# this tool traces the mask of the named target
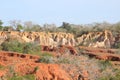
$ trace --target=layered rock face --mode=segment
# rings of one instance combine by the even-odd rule
[[[103,32],[93,32],[86,34],[83,35],[77,38],[78,45],[79,44],[81,44],[82,42],[82,44],[90,47],[94,47],[105,48],[110,48],[114,43],[115,39],[112,33],[112,32],[106,30]]]
[[[75,46],[75,42],[74,35],[69,33],[62,33],[60,32],[56,33],[52,33],[38,32],[17,32],[11,31],[13,32],[0,32],[0,41],[1,43],[7,39],[10,38],[16,39],[22,42],[34,42],[41,45],[52,46],[56,47],[60,45],[62,45]]]
[[[34,42],[38,44],[48,46],[55,47],[63,45],[70,46],[82,45],[84,46],[95,47],[106,48],[110,48],[115,42],[115,38],[112,33],[113,32],[111,32],[107,30],[106,30],[102,32],[91,32],[87,34],[83,34],[83,35],[76,38],[75,38],[73,34],[67,33],[58,32],[56,33],[51,33],[47,32],[49,33],[43,32],[19,32],[15,31],[7,32],[3,31],[5,32],[0,32],[0,44],[9,38],[16,39],[19,41],[24,42]]]

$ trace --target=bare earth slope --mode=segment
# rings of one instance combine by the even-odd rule
[[[28,55],[20,54],[11,52],[7,52],[3,51],[1,52],[0,53],[0,65],[5,67],[5,69],[0,69],[0,78],[5,77],[3,76],[10,75],[8,76],[12,75],[12,73],[13,72],[17,73],[21,75],[34,74],[36,76],[36,80],[72,80],[70,76],[63,70],[58,66],[60,65],[55,64],[51,64],[39,63],[35,62],[39,60],[39,57],[37,56]],[[11,71],[10,73],[11,68],[12,70],[12,72]],[[37,68],[37,70],[34,69]]]

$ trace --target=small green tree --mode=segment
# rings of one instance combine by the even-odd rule
[[[61,27],[62,28],[67,30],[67,32],[71,32],[72,28],[70,24],[65,22],[64,21]]]
[[[21,31],[23,28],[24,27],[20,24],[18,24],[16,29],[17,31]]]
[[[22,53],[22,51],[23,45],[19,42],[17,40],[13,40],[13,41],[8,42],[10,41],[6,41],[1,44],[2,48],[2,50],[9,51],[19,52]]]
[[[3,31],[10,31],[14,30],[13,27],[9,26],[4,26],[3,29]]]
[[[4,29],[3,28],[2,23],[3,25],[3,23],[0,19],[0,30]]]
[[[40,46],[34,43],[26,43],[22,44],[24,45],[23,49],[23,53],[27,53],[26,54],[28,53],[31,54],[35,54],[39,55],[41,51],[41,50]]]

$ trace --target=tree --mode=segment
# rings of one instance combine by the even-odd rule
[[[23,28],[24,27],[20,24],[18,24],[16,29],[17,31],[21,31]]]
[[[67,32],[71,32],[72,28],[70,24],[65,22],[64,21],[61,27],[62,28],[63,28],[67,30]]]
[[[23,27],[20,20],[13,20],[8,23],[10,23],[10,27],[11,25],[15,30],[20,31],[22,28],[23,30]]]
[[[115,32],[116,30],[119,34],[120,32],[120,22],[119,22],[114,25],[115,29]]]
[[[24,30],[27,31],[31,31],[31,29],[33,26],[33,25],[32,21],[26,21],[28,22],[24,22]]]
[[[3,29],[3,31],[13,31],[14,30],[13,27],[9,26],[4,26]]]
[[[0,19],[0,30],[4,29],[3,28],[2,23],[3,25],[3,23]]]
[[[31,31],[34,31],[39,32],[41,30],[41,26],[37,24],[34,24],[32,28],[31,27]]]
[[[44,24],[42,28],[43,31],[48,32],[56,32],[57,28],[55,24]]]
[[[29,21],[25,22],[24,23],[24,31],[40,31],[41,30],[41,26],[38,24],[33,24],[33,22]]]

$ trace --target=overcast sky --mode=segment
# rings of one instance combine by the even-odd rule
[[[75,24],[86,24],[94,22],[100,22],[107,21],[112,23],[119,22],[120,20],[120,0],[0,0],[0,20],[4,21],[2,22],[7,22],[11,20],[20,20],[24,22],[25,21],[32,21],[35,23],[42,24],[46,23],[51,24],[49,23],[54,23],[58,25],[62,24],[62,22],[67,22]]]

